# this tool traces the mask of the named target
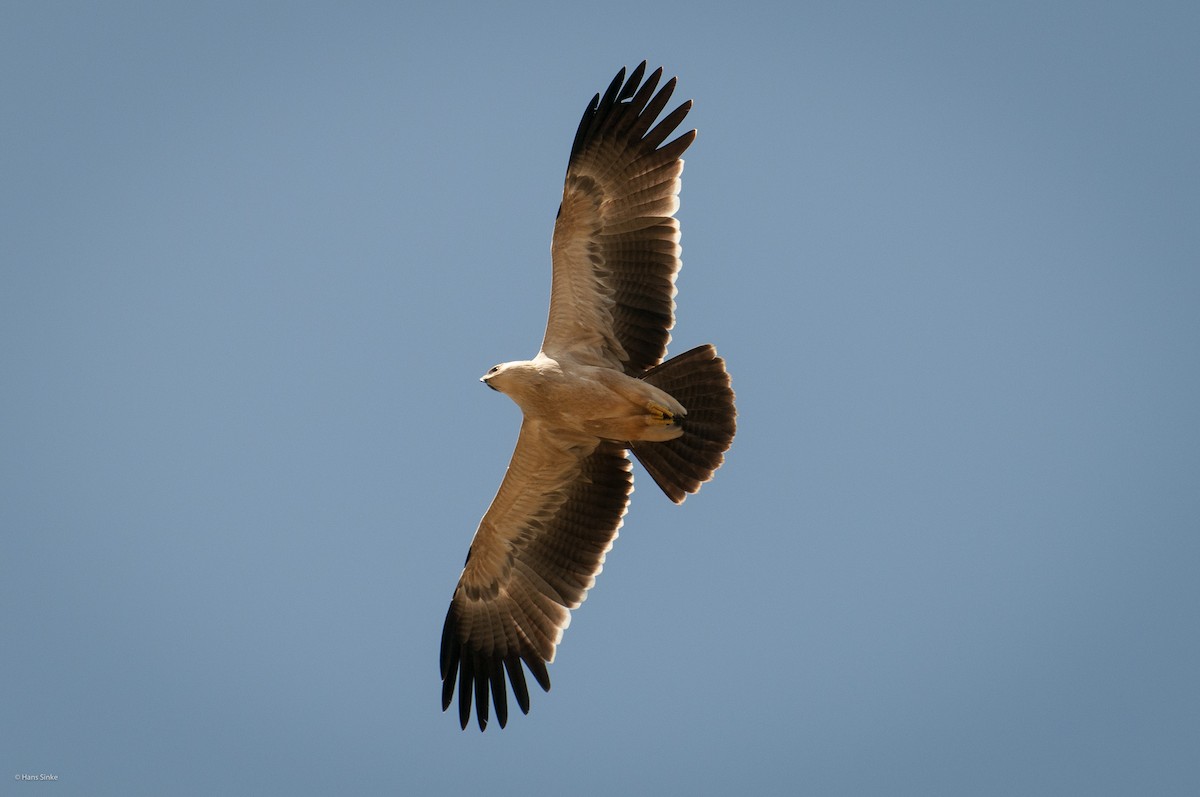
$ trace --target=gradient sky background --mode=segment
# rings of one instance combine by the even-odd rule
[[[275,793],[448,794],[1194,795],[1200,791],[1200,12],[1196,3],[628,3],[593,4],[217,3],[4,3],[0,11],[0,645],[0,780],[5,794],[49,793],[15,775],[57,774],[54,795]],[[498,485],[518,430],[519,410],[476,380],[494,362],[532,356],[542,335],[549,285],[549,239],[571,139],[586,100],[642,57],[680,77],[679,99],[695,98],[681,212],[684,254],[674,352],[712,340],[729,360],[739,398],[740,434],[716,481],[676,508],[642,474],[625,527],[529,715],[482,734],[440,711],[437,657],[440,627],[473,530]]]

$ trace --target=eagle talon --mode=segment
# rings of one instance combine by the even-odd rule
[[[677,417],[668,408],[652,403],[648,405],[649,412],[654,421],[662,425],[667,426],[677,425],[679,422]]]

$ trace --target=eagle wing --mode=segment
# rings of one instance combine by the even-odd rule
[[[691,100],[682,104],[651,128],[673,93],[676,78],[672,78],[655,94],[663,70],[659,67],[642,82],[646,66],[644,61],[625,79],[625,69],[620,70],[602,97],[598,93],[585,110],[573,143],[552,244],[553,275],[550,309],[542,351],[557,360],[565,356],[582,363],[612,367],[636,376],[663,360],[674,321],[675,277],[681,266],[677,212],[683,162],[681,156],[696,137],[693,129],[664,144],[691,109]]]
[[[460,723],[466,729],[474,696],[479,729],[487,727],[489,690],[501,728],[507,721],[506,672],[521,711],[529,713],[529,694],[521,665],[522,660],[543,690],[551,688],[545,665],[553,660],[557,644],[570,621],[569,610],[582,604],[616,537],[632,491],[632,469],[623,447],[594,438],[572,435],[526,419],[501,487],[480,523],[446,617],[440,653],[443,711],[452,703],[457,679]]]

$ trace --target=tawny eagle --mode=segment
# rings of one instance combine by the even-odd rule
[[[622,523],[633,486],[630,450],[669,498],[678,503],[712,477],[734,437],[736,410],[725,363],[708,344],[663,362],[674,321],[675,278],[681,266],[677,212],[683,153],[696,137],[693,129],[664,144],[691,110],[688,100],[656,122],[674,91],[675,77],[658,89],[662,68],[646,76],[644,61],[627,76],[622,68],[603,95],[595,95],[584,112],[571,149],[564,190],[552,238],[552,286],[548,321],[540,352],[532,359],[493,366],[480,380],[513,399],[524,413],[519,438],[500,489],[479,524],[445,620],[440,653],[443,711],[453,702],[457,682],[460,723],[465,730],[474,700],[480,730],[488,725],[489,693],[501,728],[507,723],[507,682],[523,712],[529,713],[530,698],[521,662],[544,690],[551,688],[547,668],[575,609],[594,583]]]

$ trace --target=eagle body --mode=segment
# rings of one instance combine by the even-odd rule
[[[569,435],[575,433],[612,441],[642,441],[661,442],[678,438],[684,433],[680,423],[687,410],[668,393],[642,380],[630,377],[615,369],[578,363],[565,358],[562,362],[540,353],[534,360],[500,364],[480,379],[489,386],[509,396],[521,409],[526,421],[536,422]]]
[[[509,467],[473,538],[444,623],[440,654],[443,711],[458,697],[460,725],[465,729],[473,706],[481,731],[487,727],[490,703],[502,728],[507,723],[509,687],[523,713],[530,709],[526,670],[545,691],[550,690],[548,670],[574,609],[586,598],[620,529],[634,487],[630,452],[667,496],[678,504],[713,477],[737,431],[734,397],[724,360],[707,344],[665,360],[675,312],[675,278],[681,266],[677,212],[684,152],[696,137],[692,129],[667,142],[692,107],[687,101],[659,119],[675,87],[674,77],[659,87],[661,68],[646,76],[644,61],[626,77],[624,68],[586,107],[573,143],[551,245],[552,274],[548,320],[540,351],[533,359],[495,365],[480,381],[514,399],[524,417]]]

